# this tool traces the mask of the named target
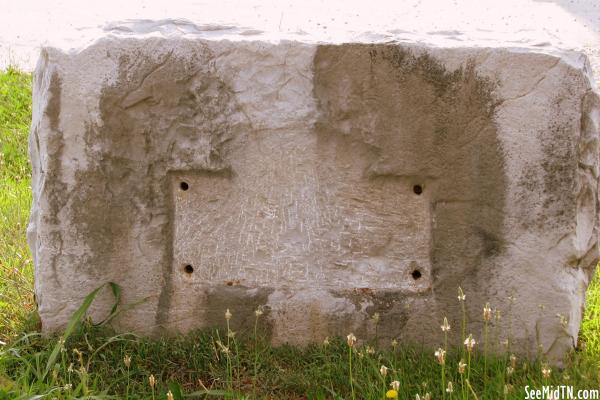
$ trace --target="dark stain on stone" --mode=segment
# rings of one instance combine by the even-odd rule
[[[210,327],[226,328],[225,312],[228,308],[232,315],[230,322],[230,329],[239,334],[247,337],[254,334],[252,333],[256,320],[255,312],[260,306],[264,313],[260,318],[258,323],[262,336],[268,340],[272,334],[272,322],[269,317],[270,313],[270,309],[264,306],[268,301],[269,295],[274,292],[274,289],[265,287],[257,288],[249,288],[242,285],[232,286],[218,286],[202,289],[204,300],[197,303],[202,304],[201,309],[197,309],[197,314],[203,316],[202,322],[203,326]]]
[[[58,131],[59,120],[61,108],[61,92],[62,84],[60,76],[59,77],[58,72],[54,71],[51,78],[49,88],[50,97],[45,111],[50,123],[50,128],[54,131]]]
[[[159,277],[158,307],[155,318],[155,335],[166,331],[174,297],[186,294],[177,293],[173,283],[173,216],[172,191],[168,171],[177,170],[210,171],[228,173],[223,161],[231,135],[228,116],[236,110],[231,90],[212,71],[210,60],[214,57],[207,47],[199,46],[193,60],[180,60],[170,52],[164,52],[165,40],[150,41],[145,48],[131,47],[133,40],[123,42],[126,50],[110,55],[117,58],[119,65],[116,83],[104,89],[99,104],[102,124],[88,126],[85,135],[87,157],[90,162],[87,169],[79,171],[76,176],[80,188],[73,203],[74,221],[86,221],[75,225],[89,249],[86,262],[81,263],[82,272],[92,277],[96,274],[102,276],[103,272],[86,266],[122,264],[121,275],[108,278],[126,285],[132,280],[138,280],[139,276],[128,275],[128,265],[144,265],[150,275]],[[206,156],[198,153],[203,149],[207,150]],[[157,59],[156,54],[165,54]]]
[[[337,152],[355,150],[354,162],[363,162],[366,176],[389,175],[401,176],[427,187],[433,217],[431,250],[433,291],[440,304],[458,305],[455,299],[457,286],[480,293],[482,300],[486,297],[475,284],[493,273],[493,259],[504,250],[503,230],[507,183],[503,151],[493,119],[496,101],[493,94],[498,83],[478,74],[474,60],[467,60],[457,69],[449,70],[432,55],[395,44],[319,45],[314,62],[314,93],[322,113],[315,127],[322,147],[333,142]],[[443,312],[459,312],[457,308]]]
[[[372,304],[364,308],[365,318],[361,321],[361,325],[357,328],[355,334],[363,338],[373,337],[374,325],[377,324],[377,338],[382,345],[388,346],[391,339],[396,338],[403,329],[409,318],[409,310],[406,306],[406,298],[398,295],[398,291],[394,290],[370,290],[366,291],[361,289],[337,290],[330,290],[332,296],[349,300],[354,304],[355,310],[355,314],[359,314],[363,309],[363,304],[366,302]],[[329,331],[341,336],[345,336],[348,327],[354,325],[347,320],[348,316],[338,316],[337,324],[336,322]],[[376,314],[379,314],[379,321],[375,323],[371,317]]]
[[[53,189],[48,191],[49,212],[45,214],[47,219],[43,222],[51,226],[60,226],[59,214],[67,202],[68,198],[65,194],[67,191],[67,186],[63,180],[63,174],[62,155],[64,147],[64,134],[59,128],[61,106],[62,84],[61,79],[57,71],[53,71],[48,89],[50,94],[45,111],[44,111],[50,123],[51,133],[48,138],[46,151],[53,156],[48,157],[47,169],[44,171],[46,184]],[[52,275],[58,286],[62,286],[58,277],[57,267],[62,255],[63,241],[63,236],[61,231],[55,229],[50,232],[50,241],[56,248],[51,260],[50,265],[53,271]]]
[[[585,112],[577,94],[578,88],[588,84],[580,74],[569,67],[565,81],[573,84],[557,86],[552,98],[548,100],[550,109],[547,113],[547,124],[537,131],[530,133],[537,136],[537,141],[541,146],[542,157],[541,161],[523,168],[518,180],[518,205],[530,202],[532,198],[538,200],[540,206],[539,210],[531,210],[531,206],[518,206],[515,210],[522,210],[519,215],[522,226],[531,227],[542,230],[549,230],[566,234],[570,226],[575,230],[577,209],[577,202],[578,162],[580,158],[578,151],[578,139],[585,125],[581,123],[581,119]],[[572,112],[581,108],[581,114]]]

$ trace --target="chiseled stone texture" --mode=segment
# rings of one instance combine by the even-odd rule
[[[545,50],[470,47],[450,48],[396,42],[324,43],[272,39],[253,32],[226,39],[190,34],[165,35],[146,33],[106,36],[77,51],[44,47],[35,73],[34,110],[30,147],[33,170],[33,206],[28,235],[35,262],[36,292],[44,332],[60,330],[86,294],[104,282],[114,281],[123,287],[123,304],[134,305],[113,323],[118,330],[153,335],[170,334],[223,324],[225,308],[232,310],[234,331],[252,326],[256,307],[265,305],[264,326],[273,343],[305,343],[353,331],[360,339],[398,340],[437,345],[442,338],[439,326],[446,315],[453,327],[452,341],[459,343],[461,314],[456,289],[461,285],[467,297],[468,331],[482,340],[482,307],[487,301],[504,316],[492,322],[501,339],[512,338],[514,348],[534,355],[539,344],[550,357],[557,357],[576,344],[588,284],[598,260],[598,148],[600,105],[584,55]],[[91,316],[100,320],[113,303],[108,289],[96,301]],[[371,316],[379,312],[377,328]]]

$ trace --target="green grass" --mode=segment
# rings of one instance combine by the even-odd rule
[[[27,156],[27,137],[31,115],[31,76],[10,69],[0,75],[0,341],[7,343],[0,346],[0,399],[48,399],[96,398],[165,399],[169,389],[175,399],[195,393],[195,397],[315,399],[350,399],[354,388],[356,399],[381,399],[393,380],[400,381],[399,399],[414,399],[418,393],[423,400],[427,392],[435,399],[503,399],[523,399],[525,385],[538,389],[545,384],[564,384],[587,389],[598,389],[600,384],[600,275],[596,275],[588,291],[588,303],[581,331],[581,347],[567,357],[565,370],[553,369],[549,378],[543,378],[541,361],[516,360],[514,373],[506,372],[511,363],[509,354],[484,357],[481,343],[476,345],[470,364],[469,388],[465,376],[458,373],[458,361],[466,354],[446,354],[443,380],[441,367],[430,350],[404,344],[397,349],[381,350],[369,348],[368,342],[350,348],[345,339],[331,339],[329,344],[312,345],[304,349],[287,346],[272,348],[259,335],[238,333],[228,346],[226,332],[206,331],[167,340],[153,340],[128,334],[118,335],[103,327],[95,327],[84,321],[74,325],[74,330],[64,343],[57,338],[45,338],[35,331],[35,307],[33,299],[32,261],[24,238],[30,204],[30,172]],[[453,382],[454,392],[448,395],[444,390],[448,381]],[[379,371],[382,364],[390,369],[384,378]],[[148,381],[151,375],[157,380],[153,391]],[[128,368],[125,357],[132,357]],[[453,327],[454,335],[461,330]]]
[[[5,72],[0,72],[0,339],[5,341],[16,334],[20,325],[34,309],[33,294],[33,271],[30,253],[25,240],[25,234],[31,201],[30,180],[30,167],[27,154],[27,141],[29,126],[31,119],[31,76],[11,69]]]

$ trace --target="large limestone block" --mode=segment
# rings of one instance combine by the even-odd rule
[[[109,280],[123,287],[123,303],[136,305],[114,321],[117,330],[153,334],[170,334],[223,324],[225,308],[232,310],[234,331],[253,323],[253,309],[265,305],[265,321],[272,343],[305,343],[352,332],[365,340],[377,335],[384,344],[392,338],[435,345],[441,340],[440,322],[448,316],[457,341],[461,317],[456,288],[461,285],[467,297],[468,330],[481,338],[483,305],[488,302],[504,314],[497,327],[501,340],[511,337],[514,348],[535,353],[538,345],[555,357],[576,344],[588,284],[598,259],[598,148],[600,105],[585,56],[556,50],[439,46],[363,39],[354,43],[318,43],[309,36],[289,40],[241,29],[218,31],[197,29],[190,33],[168,34],[131,29],[105,36],[78,50],[44,47],[35,73],[34,112],[30,146],[33,169],[33,204],[28,237],[35,261],[36,293],[44,332],[60,330],[87,293]],[[105,315],[113,300],[107,290],[97,301],[91,315],[98,319]],[[380,313],[377,329],[371,317]]]

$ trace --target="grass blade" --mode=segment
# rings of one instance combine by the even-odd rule
[[[56,362],[57,358],[64,343],[73,332],[88,310],[99,291],[107,285],[105,283],[87,295],[81,305],[71,317],[64,332],[59,340],[54,347],[52,352],[49,358],[42,378],[45,378]],[[112,292],[120,295],[120,288],[116,293],[114,288]],[[110,281],[109,285],[118,287],[119,286],[111,282]],[[112,306],[114,311],[116,306]]]

